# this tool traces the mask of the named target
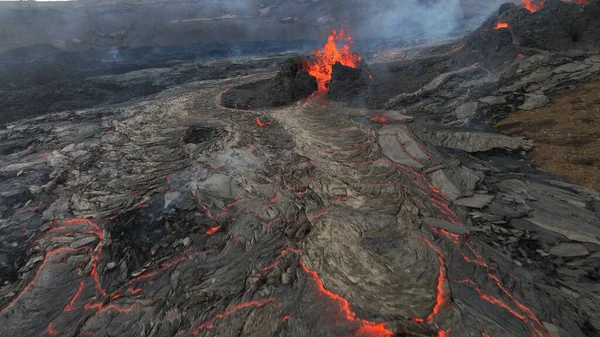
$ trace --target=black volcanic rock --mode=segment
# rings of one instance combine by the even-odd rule
[[[302,68],[302,61],[299,59],[290,59],[283,63],[278,73],[274,78],[253,83],[242,85],[229,90],[223,94],[221,104],[226,107],[240,109],[246,109],[272,107],[282,106],[287,105],[299,99],[307,97],[318,89],[317,80]]]
[[[581,49],[596,50],[600,49],[600,0],[591,0],[582,5],[571,2],[565,2],[558,0],[548,0],[540,10],[531,13],[525,9],[518,7],[501,11],[497,20],[509,23],[517,44],[523,47],[537,48],[551,50]]]
[[[343,65],[337,61],[333,66],[331,78],[328,89],[327,97],[332,100],[350,102],[361,98],[366,94],[365,90],[368,88],[368,76],[362,68],[358,67],[354,68]]]
[[[517,7],[514,3],[508,2],[503,4],[502,4],[499,9],[498,12],[499,15],[507,11],[512,10]]]

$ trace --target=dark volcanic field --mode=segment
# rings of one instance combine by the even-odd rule
[[[28,118],[47,113],[73,109],[80,109],[105,104],[119,103],[127,100],[160,92],[170,86],[202,79],[207,80],[252,73],[253,69],[269,67],[277,57],[271,57],[265,62],[258,61],[248,62],[247,57],[235,58],[243,53],[246,56],[306,49],[310,41],[295,41],[291,42],[240,43],[236,45],[216,43],[177,47],[117,48],[103,51],[75,52],[65,52],[48,45],[41,45],[23,48],[0,54],[0,93],[4,99],[0,111],[0,123],[4,124],[22,118]],[[156,77],[149,80],[116,82],[111,79],[107,80],[101,76],[124,74],[150,68]],[[161,79],[163,73],[168,73],[169,80]],[[214,59],[231,57],[231,59],[224,61]]]
[[[25,65],[23,50],[2,55],[6,65],[12,57],[16,67],[4,69],[2,119],[10,122],[0,130],[0,336],[126,336],[379,337],[402,336],[471,337],[600,337],[600,192],[563,181],[530,165],[522,158],[535,144],[526,139],[499,134],[490,126],[512,111],[534,109],[548,104],[548,94],[582,84],[600,75],[599,0],[591,0],[583,6],[551,0],[535,14],[508,3],[469,36],[444,43],[362,49],[364,60],[357,69],[335,65],[327,94],[311,94],[317,85],[301,66],[309,54],[260,54],[265,45],[248,46],[259,54],[215,58],[205,47],[201,52],[182,49],[122,50],[109,62],[104,52],[66,53],[45,47],[29,55],[46,55]],[[283,52],[289,45],[267,47],[273,52]],[[497,22],[508,22],[508,28],[494,29]]]

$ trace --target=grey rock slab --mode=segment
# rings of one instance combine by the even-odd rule
[[[489,96],[479,99],[479,102],[489,105],[496,105],[505,104],[508,102],[507,101],[505,96]]]
[[[564,191],[574,191],[578,195],[582,197],[589,197],[594,199],[600,201],[600,192],[596,190],[590,188],[569,183],[550,179],[548,179],[543,181],[548,184],[559,188]]]
[[[35,161],[19,163],[9,164],[5,166],[0,167],[0,173],[3,172],[17,172],[28,169],[33,169],[41,164],[45,163],[45,160],[40,157],[41,158]]]
[[[537,193],[546,195],[551,196],[555,198],[560,200],[565,203],[582,209],[585,209],[587,205],[585,195],[581,195],[577,193],[569,191],[569,190],[547,185],[542,184],[535,182],[531,182],[529,185],[529,189],[533,191],[532,193]]]
[[[549,250],[550,254],[562,257],[572,257],[585,256],[589,254],[589,252],[585,246],[581,244],[577,243],[562,243],[553,247]]]
[[[445,195],[448,199],[453,200],[459,198],[462,194],[461,190],[457,187],[453,181],[448,177],[444,170],[439,170],[434,172],[429,175],[431,183]]]
[[[540,54],[529,57],[522,61],[519,65],[519,70],[520,72],[524,72],[529,71],[527,70],[537,69],[542,65],[546,63],[550,59],[550,55],[547,53],[543,54]]]
[[[578,72],[586,69],[588,67],[582,62],[572,62],[574,63],[570,63],[560,66],[553,70],[553,74],[568,73]]]
[[[86,236],[82,238],[73,242],[69,245],[69,247],[75,249],[84,246],[97,240],[97,237],[93,236]]]
[[[500,188],[500,191],[510,194],[515,194],[520,195],[529,200],[537,200],[529,191],[530,189],[529,185],[522,181],[517,179],[505,179],[501,181],[496,185]]]
[[[481,180],[480,172],[473,171],[465,166],[461,166],[457,168],[449,170],[450,171],[450,175],[456,183],[459,188],[464,196],[471,196],[473,193],[477,185]]]
[[[548,231],[552,231],[565,236],[570,240],[600,244],[600,220],[593,211],[585,207],[585,203],[577,193],[554,186],[545,185],[535,182],[526,183],[517,179],[505,179],[494,185],[499,191],[498,195],[509,204],[525,204],[528,216],[523,219]]]
[[[44,220],[63,219],[67,219],[68,215],[70,204],[69,200],[65,198],[58,199],[51,204],[49,208],[43,212],[42,219]]]
[[[446,168],[446,165],[440,164],[438,165],[437,165],[430,167],[423,171],[424,174],[428,174],[442,169]]]
[[[471,66],[463,68],[457,70],[441,74],[426,84],[420,89],[412,93],[402,93],[392,98],[386,103],[386,107],[391,107],[408,99],[414,99],[415,97],[419,97],[430,92],[437,90],[441,87],[452,78],[458,75],[462,75],[474,73],[482,71],[481,69],[474,67]]]
[[[558,327],[555,325],[544,321],[543,323],[542,321],[543,326],[547,329],[550,334],[555,337],[561,337],[560,331]]]
[[[418,162],[410,156],[408,152],[402,147],[396,135],[382,134],[378,137],[379,145],[384,155],[391,159],[393,161],[397,163],[417,168],[421,168],[424,166]]]
[[[528,150],[533,147],[533,143],[523,137],[512,137],[501,134],[477,131],[440,130],[423,133],[423,136],[434,145],[439,146],[462,150],[468,152],[485,152],[496,148],[503,149],[510,149],[514,150],[519,149]]]
[[[453,223],[441,220],[434,218],[433,218],[428,217],[424,218],[424,223],[429,226],[446,230],[453,233],[458,234],[470,234],[470,230],[465,226],[458,225]]]
[[[461,119],[465,118],[474,117],[477,112],[478,104],[479,106],[478,102],[468,102],[458,107],[455,112],[456,116]]]
[[[585,50],[577,49],[570,49],[568,50],[560,51],[555,54],[563,56],[570,58],[576,58],[585,57],[587,53],[586,52]]]
[[[560,200],[551,196],[539,196],[537,200],[528,204],[533,208],[526,220],[544,229],[554,231],[563,235],[572,240],[582,242],[588,242],[600,244],[600,226],[598,226],[599,220],[593,212],[585,209],[579,209]]]
[[[525,102],[517,108],[524,110],[529,110],[545,106],[546,105],[550,102],[548,97],[542,93],[541,92],[537,92],[535,93],[525,94]]]
[[[398,140],[403,146],[406,151],[415,159],[419,161],[419,163],[424,163],[430,159],[426,152],[423,149],[415,138],[415,137],[407,127],[403,127],[405,128],[400,128],[397,134]]]
[[[475,194],[474,196],[456,199],[453,203],[457,205],[473,208],[477,208],[479,209],[490,203],[494,199],[494,195],[479,194]]]

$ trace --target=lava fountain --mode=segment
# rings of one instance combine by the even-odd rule
[[[340,31],[332,30],[328,38],[327,43],[323,45],[323,49],[315,51],[315,61],[305,61],[304,67],[310,75],[314,76],[317,80],[319,93],[323,93],[327,91],[328,82],[331,80],[332,67],[337,61],[344,65],[354,68],[362,58],[359,55],[351,51],[353,44],[352,38],[348,34],[348,28]],[[335,42],[344,42],[340,49]]]
[[[532,13],[537,11],[543,7],[545,1],[524,0],[523,0],[522,1],[522,2],[524,5],[524,7]]]

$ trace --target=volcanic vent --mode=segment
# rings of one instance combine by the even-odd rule
[[[222,94],[222,106],[238,109],[247,109],[283,106],[295,102],[312,94],[324,95],[337,100],[350,100],[361,95],[359,90],[362,86],[356,81],[365,77],[361,68],[366,66],[359,54],[352,52],[353,40],[348,34],[348,29],[338,31],[332,30],[322,48],[315,51],[314,55],[304,58],[297,57],[289,60],[284,63],[275,77],[247,85],[231,88]]]

